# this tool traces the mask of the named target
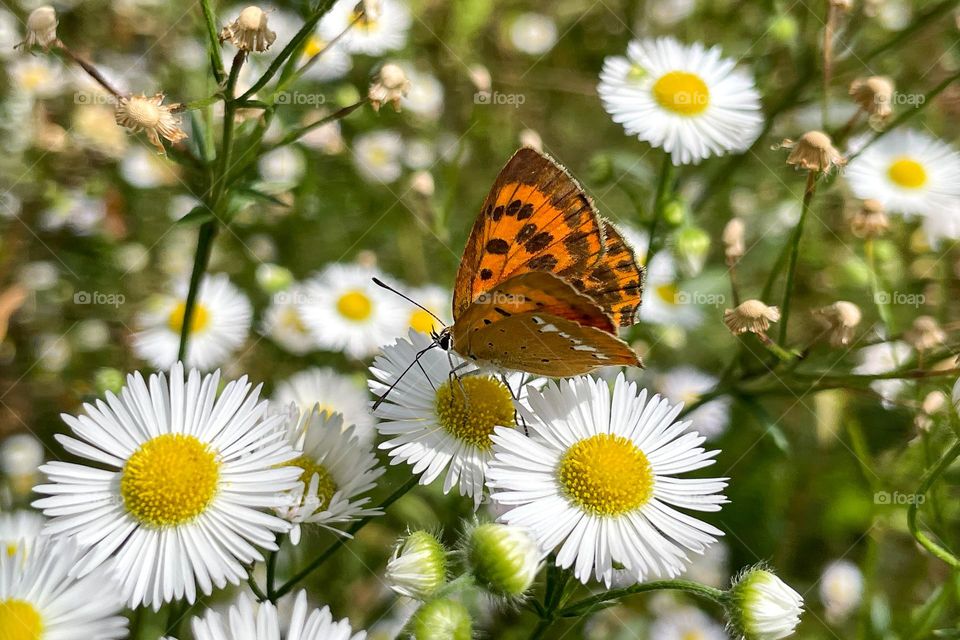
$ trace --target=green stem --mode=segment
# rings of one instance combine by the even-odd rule
[[[557,566],[555,554],[551,554],[547,562],[547,579],[544,597],[544,604],[541,608],[540,620],[531,635],[529,640],[538,640],[548,631],[557,618],[557,609],[561,604],[567,583],[571,575],[570,571]]]
[[[648,247],[645,264],[649,265],[662,244],[656,240],[656,233],[663,216],[663,214],[672,192],[675,173],[675,168],[672,162],[670,154],[664,153],[663,161],[657,183],[653,206],[653,212],[648,231]]]
[[[271,551],[268,557],[267,564],[266,582],[267,596],[272,602],[276,599],[275,592],[275,584],[276,568],[279,555],[279,548],[282,544],[282,537],[278,543],[278,549],[275,551]]]
[[[342,536],[276,590],[271,601],[275,601],[288,593],[300,582],[321,566],[351,539],[358,532],[368,523],[372,520],[374,516],[367,516],[357,521],[348,531],[350,537]],[[386,498],[379,508],[385,510],[415,486],[418,481],[418,476],[412,476],[405,483]]]
[[[193,314],[200,284],[209,262],[213,242],[218,230],[217,220],[213,219],[203,223],[199,229],[198,240],[187,296],[185,301],[178,354],[178,360],[182,362],[186,361],[189,337]]]
[[[956,441],[945,453],[937,464],[925,473],[918,488],[914,494],[913,499],[908,508],[907,516],[908,528],[915,539],[932,554],[955,569],[960,569],[960,559],[942,546],[935,542],[919,529],[918,515],[919,505],[923,502],[920,498],[926,494],[943,473],[960,454],[960,441]]]
[[[867,238],[864,244],[864,250],[867,260],[872,295],[879,315],[888,333],[892,331],[893,324],[890,309],[890,304],[889,297],[885,292],[881,290],[875,255],[875,246],[872,238]]]
[[[287,134],[277,142],[267,147],[264,151],[267,151],[293,143],[311,131],[330,123],[344,118],[349,115],[361,106],[367,102],[367,98],[362,98],[361,100],[351,105],[344,107],[333,113],[300,128],[292,131]]]
[[[259,602],[263,602],[267,600],[268,596],[262,592],[253,575],[253,570],[252,566],[248,572],[247,581],[249,587]]]
[[[597,608],[605,607],[613,604],[620,599],[630,595],[658,590],[678,590],[722,604],[726,601],[726,592],[718,589],[687,580],[676,579],[674,580],[662,580],[642,583],[625,588],[608,591],[576,602],[560,610],[557,614],[562,617],[578,617],[587,615]]]
[[[786,341],[795,276],[799,255],[799,249],[804,223],[810,211],[810,206],[816,190],[816,180],[817,174],[813,171],[809,171],[803,197],[801,214],[789,243],[791,247],[786,282],[781,305],[781,319],[778,344],[784,345]]]
[[[220,53],[220,44],[215,15],[210,4],[210,0],[201,0],[201,5],[204,17],[208,42],[208,52],[210,59],[212,72],[217,83],[222,84],[226,75],[222,59]]]

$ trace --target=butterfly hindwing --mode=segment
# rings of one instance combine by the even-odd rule
[[[556,273],[579,273],[595,262],[604,249],[601,221],[590,200],[573,177],[551,159],[531,149],[523,148],[515,154],[500,173],[486,199],[468,240],[456,279],[453,303],[453,314],[455,321],[478,296],[512,276],[531,271],[542,271]]]
[[[616,325],[621,327],[630,326],[636,322],[636,316],[640,306],[644,275],[644,269],[637,264],[634,252],[613,224],[603,219],[602,224],[605,250],[601,257],[582,274],[570,274],[570,282],[575,287],[595,300],[613,319]]]

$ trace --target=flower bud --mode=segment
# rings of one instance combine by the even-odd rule
[[[438,539],[427,531],[415,531],[399,541],[395,547],[391,560],[387,564],[385,577],[388,585],[399,594],[424,601],[434,595],[446,583],[447,565],[447,553]]]
[[[724,322],[733,334],[738,335],[746,333],[765,333],[769,328],[771,323],[779,321],[781,315],[777,306],[768,306],[757,299],[749,299],[733,309],[726,309],[724,313]]]
[[[276,33],[268,28],[268,13],[255,6],[248,6],[240,12],[239,16],[231,23],[227,25],[220,31],[219,38],[221,43],[228,40],[239,50],[248,52],[253,51],[262,52],[268,49],[276,39]]]
[[[511,525],[488,523],[475,526],[470,533],[465,545],[466,558],[475,579],[482,588],[495,595],[507,597],[520,597],[531,587],[539,568],[540,553],[536,542],[525,529]]]
[[[368,91],[368,98],[375,111],[378,111],[383,104],[390,103],[396,112],[400,111],[401,100],[409,92],[411,85],[403,68],[394,63],[386,63],[381,68],[378,74]]]
[[[37,45],[47,49],[57,40],[56,30],[58,25],[58,20],[54,8],[48,5],[44,5],[33,10],[29,15],[26,23],[27,31],[25,40],[16,46],[27,50]]]
[[[767,34],[776,41],[785,44],[791,44],[796,41],[799,28],[796,20],[791,14],[783,13],[772,18],[767,27]]]
[[[685,274],[690,277],[698,275],[702,270],[709,252],[711,241],[708,233],[700,227],[692,226],[687,226],[676,231],[675,238],[674,251]]]
[[[472,635],[472,621],[469,613],[462,603],[449,599],[439,599],[424,604],[415,614],[411,621],[410,629],[413,640],[470,640]]]
[[[760,565],[746,569],[730,588],[727,613],[732,628],[746,640],[778,640],[792,634],[798,624],[803,606],[803,598],[773,573],[764,569]]]
[[[666,223],[674,227],[682,225],[687,218],[687,208],[685,203],[681,200],[677,199],[673,199],[666,203],[663,209],[663,218]]]
[[[257,282],[261,289],[267,293],[274,294],[285,290],[293,284],[294,278],[289,269],[273,263],[262,263],[257,268],[255,274]]]
[[[733,217],[723,229],[722,236],[727,264],[731,266],[735,265],[744,255],[746,251],[745,242],[745,225],[742,219],[738,217]]]
[[[787,160],[787,164],[812,172],[827,172],[836,167],[844,165],[846,161],[834,147],[830,136],[820,131],[809,131],[801,136],[798,141],[784,140],[781,146],[791,151]]]
[[[118,369],[107,367],[96,369],[94,378],[94,382],[98,395],[106,394],[108,391],[116,394],[120,392],[125,382],[124,375]]]

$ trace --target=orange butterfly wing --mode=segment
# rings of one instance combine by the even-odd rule
[[[553,274],[542,272],[528,272],[510,278],[476,300],[453,326],[453,346],[456,351],[467,358],[486,362],[499,367],[555,377],[581,375],[601,366],[616,365],[641,365],[640,359],[630,347],[612,333],[615,329],[612,320],[595,302]]]
[[[554,273],[597,302],[619,327],[633,325],[639,308],[644,271],[636,263],[633,251],[613,225],[600,217],[582,188],[568,172],[547,156],[528,148],[516,152],[501,171],[485,201],[468,240],[456,279],[453,303],[453,315],[455,322],[476,298],[512,276],[535,271]]]

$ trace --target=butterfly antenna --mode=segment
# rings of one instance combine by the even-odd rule
[[[416,365],[423,369],[419,362],[421,357],[428,351],[439,346],[438,342],[433,342],[417,353],[414,359],[401,373],[393,383],[391,383],[384,393],[377,398],[372,407],[374,411],[382,404],[387,397],[396,387],[405,375]]]
[[[444,322],[435,314],[424,306],[396,289],[385,283],[376,277],[371,278],[375,284],[401,297],[427,313],[439,322],[441,326],[445,326]]]

